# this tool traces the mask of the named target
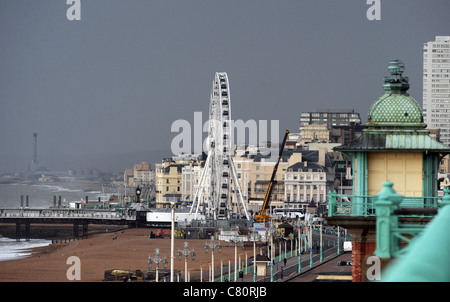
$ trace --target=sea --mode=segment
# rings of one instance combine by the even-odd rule
[[[21,207],[21,194],[23,197],[23,206],[26,206],[26,197],[28,194],[28,204],[29,208],[43,209],[54,205],[54,195],[57,203],[61,195],[61,204],[66,205],[74,201],[84,201],[87,197],[90,202],[101,200],[102,201],[108,200],[111,194],[111,188],[105,188],[99,183],[88,181],[80,181],[72,179],[67,181],[47,182],[37,182],[31,183],[27,182],[23,182],[0,184],[0,209],[12,209]],[[22,239],[17,240],[5,237],[0,233],[0,261],[19,259],[31,255],[29,249],[32,248],[50,245],[52,240],[40,239],[32,239],[28,240]]]

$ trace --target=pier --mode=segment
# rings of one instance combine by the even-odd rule
[[[88,232],[88,228],[89,224],[111,225],[121,225],[131,227],[137,227],[136,211],[128,209],[117,209],[113,210],[99,209],[62,209],[58,208],[52,209],[25,209],[0,209],[0,224],[16,224],[16,238],[21,238],[30,239],[30,230],[32,224],[73,224],[73,238],[85,237]],[[80,232],[80,226],[81,228],[81,235]]]

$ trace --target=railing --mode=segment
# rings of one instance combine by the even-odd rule
[[[355,195],[347,195],[337,194],[336,191],[332,192],[329,192],[328,215],[329,217],[338,216],[376,216],[376,210],[375,205],[378,195],[367,196]],[[443,197],[437,197],[433,196],[429,197],[410,197],[404,196],[399,207],[406,208],[411,208],[416,209],[421,208],[426,209],[433,208],[437,208]],[[406,215],[407,216],[413,216],[416,214]],[[427,214],[419,214],[422,216]]]
[[[377,206],[379,206],[379,211],[384,214],[377,217],[377,249],[375,253],[379,258],[389,256],[398,258],[393,263],[388,265],[382,273],[381,281],[388,282],[450,282],[450,259],[447,254],[450,249],[450,237],[447,232],[450,228],[450,188],[445,188],[443,200],[439,205],[439,210],[437,215],[426,225],[421,228],[409,225],[399,225],[395,215],[391,215],[396,206],[395,196],[388,190],[384,190],[383,198]],[[399,236],[401,232],[407,231],[420,234],[412,239],[407,236]],[[400,239],[409,241],[407,248],[400,249]],[[391,235],[387,236],[386,233],[391,228]],[[390,211],[383,211],[383,207]],[[378,236],[384,236],[384,238],[378,238]]]
[[[137,216],[133,215],[129,215],[123,212],[112,211],[106,210],[93,210],[71,209],[0,209],[0,218],[78,218],[101,219],[128,220],[135,220]]]

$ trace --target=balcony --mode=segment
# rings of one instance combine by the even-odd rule
[[[329,198],[328,209],[328,217],[347,216],[360,216],[367,217],[376,216],[375,202],[378,198],[378,195],[368,196],[346,195],[341,195],[330,191],[328,194]],[[435,197],[413,197],[401,196],[402,200],[399,206],[403,211],[403,216],[428,216],[432,215],[432,209],[437,209],[439,204],[442,200],[443,196]]]

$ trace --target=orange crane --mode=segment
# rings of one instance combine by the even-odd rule
[[[280,147],[278,159],[274,167],[272,175],[268,185],[268,188],[259,214],[255,215],[255,218],[256,222],[265,222],[269,221],[270,217],[271,216],[266,214],[267,207],[268,208],[270,203],[270,199],[273,187],[276,183],[275,177],[277,172],[278,167],[284,148],[289,132],[290,134],[289,130],[286,130],[284,138],[282,143]]]

